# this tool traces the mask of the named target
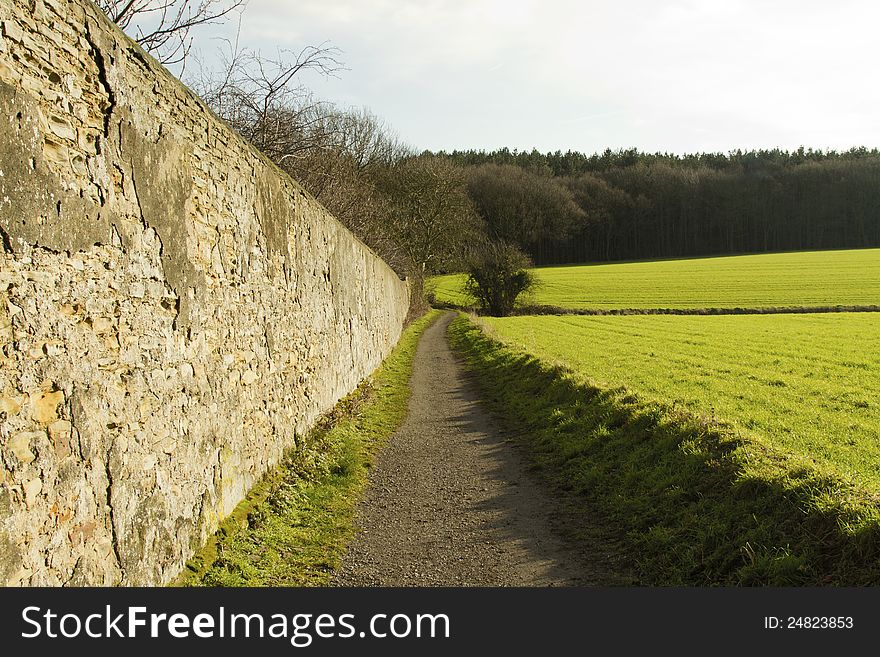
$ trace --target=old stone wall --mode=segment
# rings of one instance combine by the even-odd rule
[[[0,582],[10,585],[155,585],[168,582],[283,451],[302,439],[318,417],[378,366],[398,339],[409,303],[408,285],[294,183],[211,114],[199,100],[105,18],[88,0],[0,0],[0,389]]]

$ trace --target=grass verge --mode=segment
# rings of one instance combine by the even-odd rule
[[[466,316],[453,321],[448,332],[453,346],[474,373],[486,400],[501,421],[520,439],[539,474],[564,497],[579,500],[582,513],[596,512],[625,536],[641,583],[649,585],[769,585],[782,586],[839,585],[861,586],[880,583],[880,495],[804,459],[778,450],[715,419],[702,417],[659,402],[642,400],[624,388],[601,388],[569,369],[541,361],[493,338]]]
[[[307,447],[287,452],[280,465],[269,472],[249,493],[205,546],[189,562],[174,584],[180,586],[319,586],[328,584],[352,534],[355,506],[365,487],[374,456],[404,419],[410,394],[409,381],[415,349],[422,333],[440,314],[433,310],[412,323],[404,332],[397,346],[377,371],[322,419],[304,442]]]

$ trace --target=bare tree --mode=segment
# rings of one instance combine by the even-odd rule
[[[329,103],[318,101],[302,83],[306,72],[332,77],[345,68],[340,59],[340,51],[326,42],[295,51],[279,50],[274,58],[240,46],[239,32],[222,55],[219,69],[201,68],[185,81],[228,124],[294,178],[399,273],[413,275],[418,286],[438,262],[448,262],[467,235],[483,232],[474,228],[479,221],[468,200],[464,177],[459,168],[443,158],[418,157],[380,120],[366,109],[340,110]],[[191,46],[189,30],[198,25],[220,20],[245,4],[246,0],[96,0],[108,15],[165,64],[184,62]]]
[[[467,190],[465,175],[461,168],[446,158],[428,154],[405,159],[388,169],[381,186],[391,200],[389,216],[391,230],[407,256],[410,272],[420,284],[427,274],[437,270],[440,263],[448,264],[461,257],[463,248],[469,243],[478,241],[483,236],[483,227],[472,206]]]
[[[237,36],[234,42],[227,42],[228,50],[221,55],[221,68],[211,70],[201,69],[198,75],[187,81],[220,117],[277,163],[300,156],[304,152],[326,145],[335,129],[330,119],[332,112],[329,104],[316,101],[299,80],[306,70],[330,77],[345,69],[339,58],[340,50],[323,43],[317,46],[306,46],[298,52],[279,49],[275,58],[266,57],[254,50],[240,47]]]
[[[470,169],[468,173],[468,185],[471,198],[479,213],[486,222],[488,231],[492,238],[516,244],[534,258],[539,260],[556,245],[567,239],[584,217],[584,211],[575,203],[571,190],[547,171],[525,169],[516,165],[487,163]]]
[[[221,21],[232,12],[243,7],[248,0],[138,0],[96,0],[96,4],[107,14],[109,18],[166,66],[184,63],[191,49],[192,41],[189,30],[198,26]]]
[[[389,219],[393,214],[393,202],[382,183],[390,170],[399,162],[413,154],[384,123],[366,109],[340,110],[325,104],[313,105],[313,110],[323,113],[323,122],[310,125],[311,132],[302,138],[300,148],[290,150],[276,159],[281,167],[308,190],[335,216],[401,274],[410,273],[410,261]]]
[[[338,50],[324,43],[294,51],[278,51],[276,58],[268,58],[253,50],[241,48],[237,40],[228,44],[220,70],[202,71],[200,77],[188,83],[228,123],[302,185],[335,216],[390,264],[399,273],[413,276],[418,286],[430,271],[460,255],[460,248],[470,235],[483,233],[468,197],[465,178],[461,169],[446,158],[417,156],[379,119],[366,109],[341,110],[329,103],[317,101],[301,82],[304,72],[333,76],[343,69]]]
[[[318,101],[301,82],[302,74],[308,72],[331,76],[344,69],[337,49],[324,44],[303,48],[299,52],[279,51],[275,58],[266,58],[256,51],[240,48],[236,38],[223,54],[221,68],[212,70],[202,69],[189,84],[223,119],[301,184],[334,215],[401,274],[409,270],[409,261],[388,220],[390,199],[377,185],[387,167],[413,154],[383,121],[365,109],[340,110],[330,103]]]

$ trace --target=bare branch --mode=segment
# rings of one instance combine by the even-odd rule
[[[248,0],[96,0],[97,5],[118,25],[137,41],[146,50],[152,54],[164,65],[184,64],[192,46],[191,29],[206,24],[223,22],[230,13],[243,8]]]

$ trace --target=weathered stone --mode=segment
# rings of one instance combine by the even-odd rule
[[[34,478],[24,484],[23,488],[25,496],[25,500],[26,504],[29,509],[34,507],[37,501],[37,497],[40,493],[42,489],[42,482],[40,478]]]
[[[19,432],[9,439],[9,448],[18,460],[25,464],[33,462],[36,457],[31,450],[31,444],[45,436],[43,432]]]
[[[58,419],[57,410],[58,405],[64,401],[64,393],[61,391],[52,391],[50,392],[43,392],[30,396],[31,416],[33,420],[42,425],[48,425]]]
[[[71,543],[76,543],[80,541],[86,542],[86,541],[90,540],[97,528],[97,523],[94,521],[89,521],[79,524],[69,532],[69,539]]]
[[[49,425],[48,430],[50,436],[53,440],[60,437],[68,438],[72,428],[72,424],[66,420],[58,420]]]
[[[46,355],[52,357],[56,357],[61,355],[65,352],[66,348],[63,342],[58,340],[52,340],[45,343],[43,348]]]
[[[20,27],[14,22],[8,19],[3,21],[2,28],[2,32],[3,36],[17,42],[21,42],[23,39],[23,33]]]
[[[97,317],[92,322],[92,328],[97,334],[101,334],[110,332],[113,328],[114,324],[112,319],[104,317]]]
[[[27,400],[27,396],[13,391],[7,390],[1,398],[0,396],[0,412],[5,413],[8,419],[9,418],[18,414],[22,406]]]
[[[68,121],[58,116],[49,116],[49,129],[59,138],[71,141],[76,141],[76,132],[72,127]]]
[[[10,468],[0,470],[0,528],[17,542],[7,561],[0,556],[0,583],[31,585],[154,585],[169,582],[200,543],[264,473],[327,410],[374,370],[397,342],[408,307],[409,286],[293,182],[204,108],[203,104],[84,0],[44,0],[47,19],[31,15],[33,0],[0,0],[3,42],[0,58],[0,221],[6,248],[0,250],[0,434],[13,437],[0,447]],[[8,549],[0,535],[0,555]]]
[[[2,582],[9,582],[19,571],[22,561],[22,557],[18,547],[4,532],[0,531],[0,577]],[[0,490],[0,495],[5,494]]]
[[[70,441],[72,434],[72,424],[66,420],[57,420],[48,426],[48,432],[54,448],[56,458],[59,462],[70,455]]]

